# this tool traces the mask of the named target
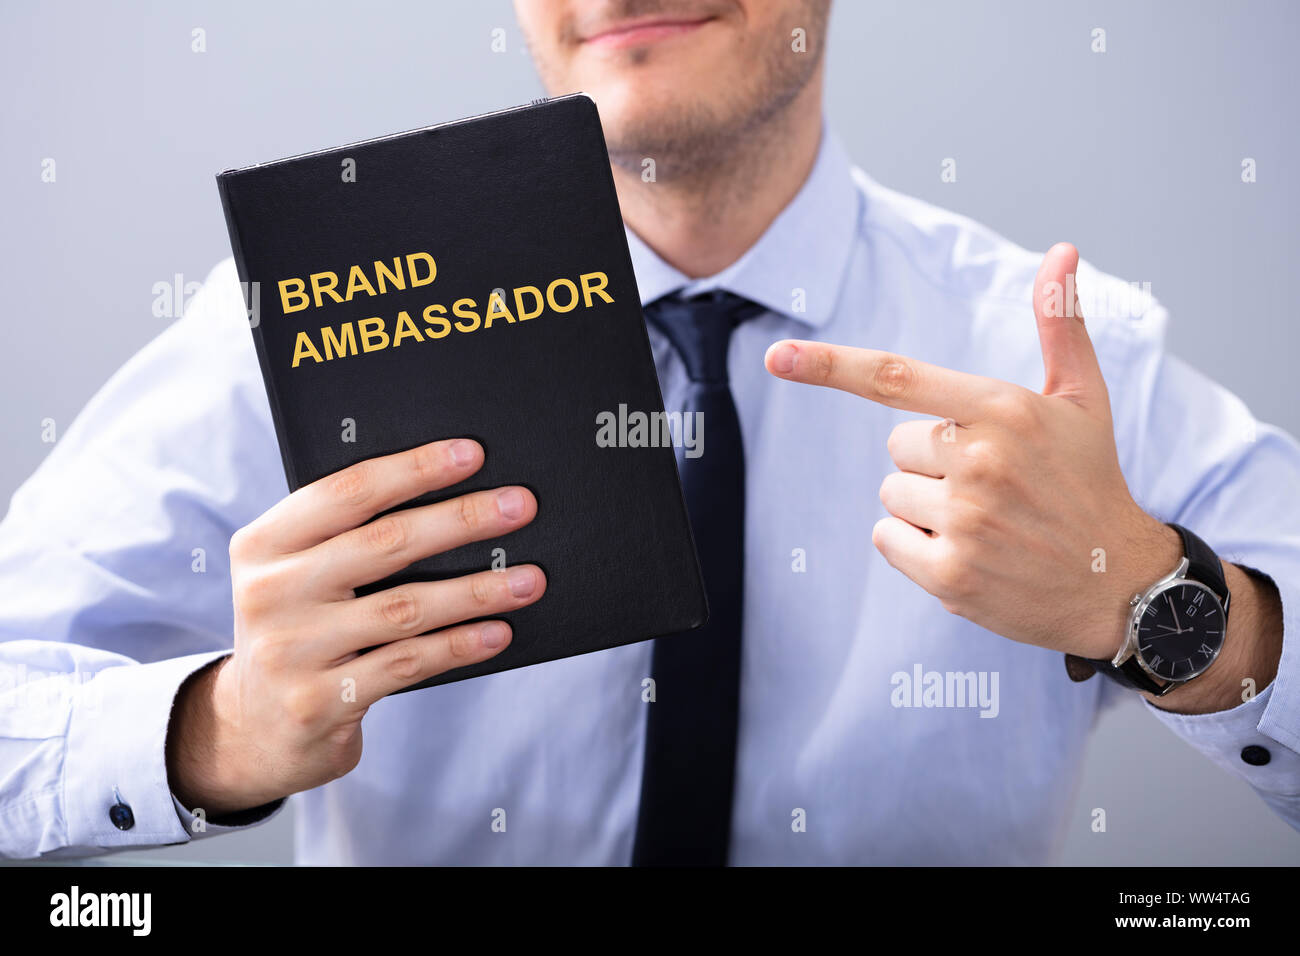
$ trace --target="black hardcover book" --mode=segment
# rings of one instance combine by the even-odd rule
[[[492,660],[458,669],[416,686],[439,684],[689,630],[704,623],[706,602],[678,475],[663,407],[596,106],[587,96],[575,95],[219,174],[218,184],[290,489],[295,489],[361,460],[452,437],[474,438],[486,448],[485,466],[468,481],[407,506],[511,483],[528,487],[539,501],[536,520],[517,532],[429,558],[360,592],[367,593],[407,581],[453,577],[503,564],[537,563],[547,574],[548,592],[535,604],[505,615],[515,633],[511,644]],[[611,419],[622,431],[635,411],[663,425],[611,446]]]

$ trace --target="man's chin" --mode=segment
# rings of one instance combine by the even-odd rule
[[[646,89],[621,84],[596,91],[586,90],[596,101],[606,139],[612,153],[635,152],[665,145],[680,133],[684,117],[699,115],[701,105],[690,97],[655,96],[647,93]]]

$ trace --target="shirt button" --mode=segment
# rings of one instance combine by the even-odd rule
[[[1242,760],[1246,763],[1253,766],[1262,766],[1268,764],[1271,759],[1271,755],[1268,749],[1264,747],[1256,745],[1249,745],[1242,749],[1240,756]]]
[[[130,807],[121,801],[109,808],[109,816],[110,820],[116,828],[123,831],[131,829],[135,824],[133,813]]]

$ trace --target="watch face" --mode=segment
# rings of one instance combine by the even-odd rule
[[[1179,580],[1158,592],[1142,606],[1137,626],[1137,645],[1139,658],[1148,670],[1159,679],[1182,681],[1201,673],[1214,659],[1222,645],[1226,628],[1223,610],[1218,597],[1207,587],[1191,580]]]

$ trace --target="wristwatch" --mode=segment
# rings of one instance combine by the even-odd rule
[[[1083,664],[1125,686],[1160,696],[1203,673],[1220,654],[1226,634],[1230,595],[1219,558],[1205,542],[1186,528],[1170,523],[1182,539],[1184,555],[1176,569],[1130,601],[1131,610],[1123,644],[1113,659],[1085,659],[1067,654],[1066,665],[1072,679],[1083,680],[1090,676]]]

